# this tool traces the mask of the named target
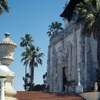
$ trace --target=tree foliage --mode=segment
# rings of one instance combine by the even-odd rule
[[[30,34],[25,34],[25,38],[23,37],[21,37],[22,42],[20,44],[21,47],[27,47],[31,45],[33,41],[34,42],[34,40],[32,40],[32,38]]]
[[[39,85],[41,84],[38,84],[34,86],[34,91],[44,91],[46,88],[45,89],[46,85],[45,84]]]
[[[0,0],[0,15],[2,15],[5,10],[7,12],[8,14],[10,9],[8,5],[8,0]]]
[[[27,67],[29,63],[29,61],[24,60],[28,57],[28,53],[26,53],[27,51],[23,52],[21,55],[23,58],[22,57],[21,62],[24,61],[23,65],[25,66],[25,77],[23,77],[24,83],[24,88],[26,92],[27,87],[26,89],[27,85],[27,77],[28,79],[27,74]],[[33,40],[32,39],[32,38],[30,34],[25,34],[25,38],[23,37],[21,37],[22,42],[20,44],[21,47],[25,47],[25,48],[29,47],[32,43],[33,42],[35,41]]]
[[[83,2],[81,2],[78,4],[76,6],[75,12],[78,12],[79,14],[77,22],[84,21],[85,22],[83,26],[82,33],[83,35],[86,34],[90,37],[93,32],[94,39],[95,38],[97,37],[97,34],[100,29],[100,4],[99,0],[83,0]]]
[[[47,26],[49,27],[48,31],[49,30],[47,33],[49,37],[50,36],[56,32],[57,33],[62,30],[63,30],[62,23],[55,21],[56,22],[52,22],[51,25]]]
[[[35,48],[35,46],[31,44],[29,47],[25,48],[25,52],[22,52],[22,57],[24,58],[25,62],[28,62],[29,63],[30,71],[30,89],[32,92],[33,88],[33,86],[34,82],[33,84],[34,78],[34,67],[37,66],[38,68],[38,64],[41,64],[42,66],[42,61],[41,57],[45,56],[44,55],[43,53],[38,53],[40,52],[40,48],[38,47]]]
[[[30,76],[28,72],[24,78],[23,76],[24,86],[23,84],[25,91],[31,90],[30,89],[30,81],[29,83],[30,79]]]
[[[46,83],[47,73],[47,71],[44,75],[43,73],[43,79],[44,85]]]
[[[38,47],[36,47],[31,43],[35,41],[33,40],[32,39],[32,38],[30,34],[26,34],[24,39],[23,37],[21,38],[22,42],[20,44],[21,47],[25,47],[24,50],[26,51],[22,52],[21,56],[22,56],[21,62],[24,61],[23,65],[25,65],[25,71],[26,69],[25,73],[25,77],[23,78],[25,85],[24,86],[25,90],[27,86],[30,85],[29,90],[32,91],[33,90],[34,82],[34,67],[37,66],[38,68],[38,64],[41,64],[42,66],[42,61],[41,57],[45,56],[44,55],[43,53],[40,53],[40,48]],[[27,75],[27,68],[28,64],[30,69],[30,74]],[[30,78],[30,82],[27,82],[28,78]]]

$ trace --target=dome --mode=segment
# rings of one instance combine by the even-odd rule
[[[0,68],[0,76],[7,76],[10,70],[9,70],[7,66],[3,65],[1,65]]]
[[[7,37],[3,39],[0,43],[0,45],[4,44],[8,44],[13,45],[16,47],[18,46],[9,38],[10,34],[8,33],[3,34]]]

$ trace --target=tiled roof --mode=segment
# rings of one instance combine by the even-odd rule
[[[43,92],[29,91],[24,92],[26,91],[19,91],[16,93],[18,94],[14,96],[19,100],[86,100],[84,99],[77,94],[73,93],[62,93],[64,92],[60,93],[47,93]]]

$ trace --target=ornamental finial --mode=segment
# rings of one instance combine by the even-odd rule
[[[6,33],[3,35],[5,35],[7,39],[10,35],[10,33]]]

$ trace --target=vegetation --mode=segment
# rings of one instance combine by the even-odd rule
[[[4,11],[8,12],[9,14],[9,9],[10,9],[8,5],[8,0],[0,0],[0,15],[2,15]]]
[[[48,84],[47,86],[47,71],[44,75],[43,73],[43,81],[45,85],[45,89],[43,89],[47,92],[50,92],[50,88]]]
[[[29,91],[30,87],[30,81],[29,83],[30,79],[30,76],[28,72],[24,78],[23,76],[24,86],[23,84],[25,91]]]
[[[25,47],[25,48],[29,47],[32,43],[33,42],[35,41],[33,40],[32,39],[32,38],[30,34],[25,34],[25,38],[21,37],[22,42],[20,44],[21,47]],[[26,60],[23,65],[25,66],[25,77],[27,73],[27,69],[28,61],[26,63]],[[25,60],[25,59],[27,56],[26,54],[26,57],[24,56],[25,57],[21,59],[21,63],[24,59]]]
[[[32,38],[30,34],[25,34],[25,38],[21,37],[22,42],[20,44],[21,47],[26,47],[26,48],[32,44],[32,42],[34,42],[34,40],[32,40]]]
[[[43,76],[43,80],[44,84],[46,83],[47,71]]]
[[[77,22],[84,21],[84,23],[82,31],[82,35],[85,35],[90,37],[92,33],[94,37],[94,39],[97,39],[97,56],[98,64],[98,68],[100,68],[100,1],[98,0],[83,0],[83,2],[81,2],[78,4],[76,6],[75,12],[76,12],[80,13],[78,14],[78,18]]]
[[[40,85],[40,84],[35,85],[34,87],[34,91],[45,91],[46,90],[47,92],[48,86],[46,88],[46,83],[47,71],[44,75],[43,73],[43,82],[45,83]]]
[[[21,47],[25,47],[25,48],[29,47],[32,43],[33,42],[35,41],[33,40],[32,39],[32,38],[30,34],[25,34],[25,38],[23,37],[21,37],[22,42],[20,44]],[[23,77],[24,83],[25,83],[24,88],[26,92],[27,87],[26,89],[27,85],[27,78],[29,77],[26,77],[27,73],[27,66],[29,62],[29,61],[24,60],[26,59],[28,55],[27,54],[25,55],[24,56],[21,60],[21,62],[24,61],[23,65],[25,66],[25,77]]]
[[[61,27],[62,25],[62,23],[55,21],[56,22],[52,22],[51,25],[47,26],[49,27],[48,31],[49,30],[47,33],[49,37],[50,36],[56,32],[57,33],[62,30],[63,30],[63,27]]]
[[[39,85],[41,84],[38,84],[34,86],[34,91],[44,91],[46,86],[45,84]]]
[[[30,77],[27,77],[30,78],[30,83],[27,84],[27,78],[24,78],[23,79],[27,87],[27,85],[30,85],[29,90],[32,91],[33,90],[34,80],[34,67],[37,66],[38,68],[38,64],[41,64],[42,66],[42,61],[41,56],[42,58],[44,54],[42,53],[38,53],[40,52],[40,48],[38,47],[34,48],[36,47],[32,44],[33,40],[32,39],[31,41],[32,37],[28,35],[30,42],[26,42],[26,40],[27,39],[23,39],[25,42],[22,41],[20,44],[20,45],[24,46],[24,43],[26,47],[24,48],[25,50],[26,51],[22,52],[21,56],[23,57],[21,61],[24,61],[24,65],[26,66],[29,65],[30,71]]]

